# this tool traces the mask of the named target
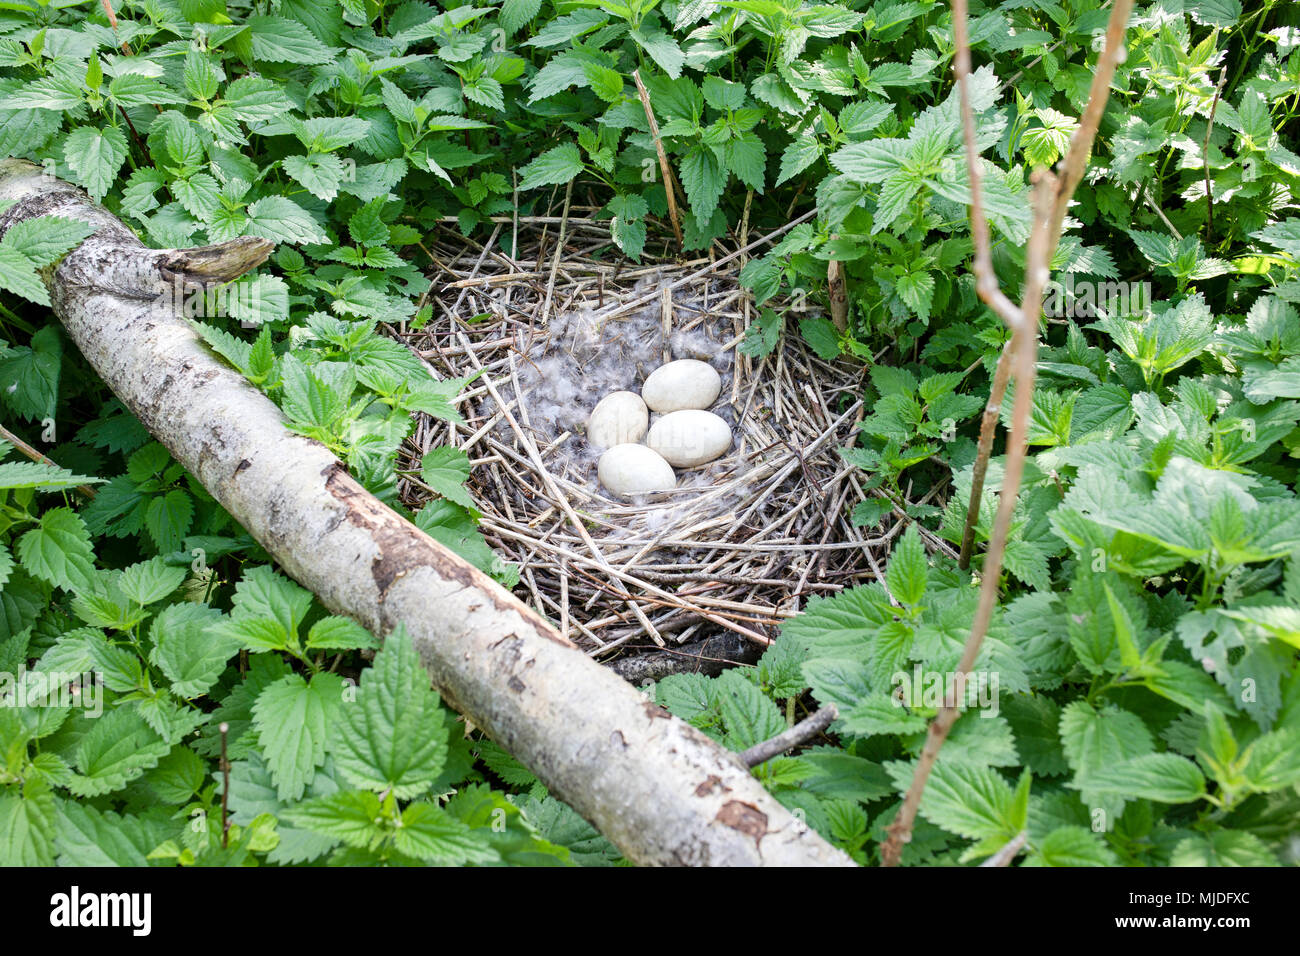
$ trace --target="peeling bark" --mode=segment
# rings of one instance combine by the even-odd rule
[[[421,653],[435,685],[449,703],[529,766],[554,794],[576,808],[631,860],[643,864],[730,865],[852,865],[769,796],[738,759],[569,645],[544,619],[490,579],[370,496],[322,445],[288,432],[275,405],[216,357],[157,290],[174,277],[201,283],[227,282],[264,260],[272,244],[252,238],[194,250],[147,250],[123,224],[75,188],[22,161],[0,160],[0,198],[18,201],[0,217],[0,237],[17,221],[47,214],[85,220],[98,230],[45,275],[55,313],[92,366],[131,411],[294,578],[317,594],[324,605],[384,636],[403,624]]]

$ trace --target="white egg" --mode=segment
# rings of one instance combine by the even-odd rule
[[[649,423],[648,409],[640,396],[628,391],[616,391],[604,397],[593,409],[587,425],[587,439],[594,446],[608,448],[621,444],[639,442],[646,434]]]
[[[718,458],[730,448],[732,441],[732,431],[723,419],[711,412],[695,409],[687,409],[669,413],[656,420],[650,429],[646,440],[648,447],[659,453],[669,464],[679,467],[691,467],[707,463]]]
[[[673,489],[676,484],[675,474],[669,464],[661,455],[644,445],[626,443],[610,447],[600,458],[597,470],[600,482],[610,493],[625,498]]]
[[[647,406],[656,412],[669,413],[686,409],[705,409],[717,399],[722,387],[720,375],[710,364],[693,359],[683,359],[664,364],[650,373],[642,387],[641,394]]]

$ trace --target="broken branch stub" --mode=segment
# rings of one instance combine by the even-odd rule
[[[199,250],[147,250],[126,226],[75,188],[22,161],[0,160],[0,199],[16,203],[0,215],[0,236],[17,221],[50,214],[87,221],[97,232],[44,274],[55,313],[91,365],[134,414],[294,578],[317,594],[324,605],[385,636],[404,624],[446,700],[530,767],[554,794],[574,807],[633,861],[644,864],[851,865],[850,861],[772,799],[739,760],[571,646],[531,608],[368,494],[323,446],[288,431],[276,406],[206,348],[160,287],[176,277],[201,284],[226,282],[264,260],[272,244],[251,237]]]

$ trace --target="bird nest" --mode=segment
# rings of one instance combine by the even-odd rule
[[[741,635],[755,647],[768,643],[807,595],[837,591],[861,577],[874,577],[875,545],[847,516],[862,493],[854,469],[839,457],[861,417],[862,369],[854,363],[825,361],[809,350],[798,335],[784,335],[773,354],[754,359],[738,350],[754,313],[732,262],[717,268],[707,260],[635,268],[614,266],[582,252],[603,245],[579,235],[549,262],[539,250],[534,267],[487,247],[426,250],[440,271],[430,291],[433,317],[420,331],[400,335],[443,377],[474,377],[459,403],[460,424],[422,417],[406,451],[413,470],[427,449],[446,444],[466,450],[474,466],[469,483],[488,542],[520,569],[519,593],[593,656],[696,642],[720,634]],[[667,360],[704,359],[720,372],[724,389],[713,409],[734,429],[730,451],[698,469],[677,469],[677,489],[628,501],[608,494],[595,477],[599,451],[583,435],[588,414],[601,397],[620,388],[637,392],[648,373]],[[400,490],[416,506],[429,494],[413,476]]]

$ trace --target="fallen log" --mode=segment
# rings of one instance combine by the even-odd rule
[[[57,317],[89,363],[132,412],[289,573],[334,612],[351,617],[382,637],[404,624],[444,699],[528,766],[557,797],[570,804],[635,863],[657,865],[852,865],[850,861],[771,798],[738,758],[643,697],[635,688],[570,645],[544,619],[489,578],[369,495],[322,445],[285,430],[279,408],[208,350],[161,289],[178,281],[208,285],[228,282],[264,261],[273,244],[253,237],[190,250],[149,250],[126,226],[76,188],[21,160],[0,160],[0,199],[15,202],[0,217],[0,238],[16,222],[46,214],[84,220],[97,231],[43,275]]]

